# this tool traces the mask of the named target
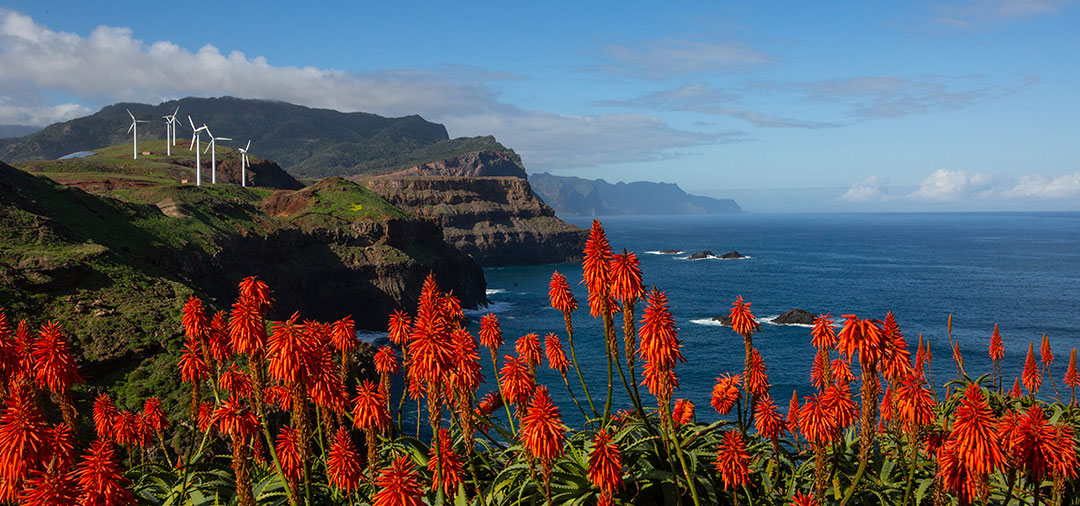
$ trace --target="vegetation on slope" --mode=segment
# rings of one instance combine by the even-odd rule
[[[139,118],[152,121],[139,127],[139,141],[163,139],[166,132],[162,115],[172,114],[179,105],[182,122],[177,137],[190,137],[189,114],[198,126],[206,123],[214,135],[234,138],[224,145],[242,145],[252,139],[252,152],[275,161],[296,177],[315,178],[391,172],[419,164],[489,149],[506,152],[510,151],[490,137],[449,139],[445,127],[414,115],[398,118],[388,118],[362,112],[346,113],[325,109],[316,109],[275,101],[222,98],[185,98],[156,105],[125,103],[111,105],[92,115],[52,125],[25,137],[0,140],[0,160],[15,162],[58,158],[70,153],[130,142],[128,109]]]

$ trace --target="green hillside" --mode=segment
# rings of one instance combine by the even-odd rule
[[[206,123],[214,135],[232,137],[234,141],[223,141],[223,145],[239,146],[252,139],[252,153],[275,161],[295,177],[306,178],[383,173],[482,150],[510,151],[491,137],[450,139],[444,126],[414,115],[397,118],[388,118],[362,112],[344,113],[332,110],[310,108],[276,101],[223,98],[185,98],[156,105],[125,103],[111,105],[92,115],[52,125],[25,137],[0,139],[0,159],[9,163],[53,159],[75,152],[93,150],[103,146],[130,145],[131,137],[126,131],[131,122],[125,110],[129,109],[140,119],[151,120],[139,127],[139,141],[165,139],[164,115],[172,114],[178,105],[183,123],[176,137],[190,139],[189,114],[198,126]]]

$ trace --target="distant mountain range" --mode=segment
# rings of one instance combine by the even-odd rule
[[[41,127],[25,125],[4,124],[0,124],[0,139],[25,136],[40,130],[42,129]]]
[[[547,172],[529,175],[530,185],[546,204],[554,208],[557,214],[563,216],[648,215],[679,214],[722,214],[743,212],[733,199],[718,199],[687,194],[678,185],[671,183],[637,182],[612,184],[605,181],[553,175]]]
[[[278,101],[242,99],[230,97],[212,98],[188,98],[156,104],[120,103],[108,106],[89,116],[55,124],[21,137],[0,139],[0,159],[9,163],[56,158],[78,151],[85,151],[130,142],[128,108],[140,119],[150,120],[149,124],[139,126],[139,139],[164,139],[165,127],[162,116],[173,112],[179,106],[182,125],[177,136],[190,138],[189,114],[198,126],[206,123],[214,135],[233,138],[223,143],[235,146],[252,140],[251,153],[276,161],[281,167],[295,176],[305,178],[387,173],[421,164],[486,150],[514,153],[490,136],[450,139],[444,126],[414,115],[397,118],[389,118],[362,112],[345,113],[332,110],[311,108]]]

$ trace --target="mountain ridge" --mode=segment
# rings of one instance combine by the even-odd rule
[[[568,176],[557,176],[546,172],[530,174],[529,181],[534,191],[559,214],[577,216],[702,214],[726,214],[743,212],[740,206],[732,199],[720,199],[688,194],[675,183],[658,183],[645,181],[609,183],[602,179],[593,180]]]

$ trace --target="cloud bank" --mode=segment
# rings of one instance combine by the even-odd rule
[[[674,128],[658,117],[636,114],[571,115],[521,108],[503,101],[489,83],[508,77],[476,69],[444,68],[436,71],[405,69],[360,73],[311,67],[275,66],[262,56],[250,57],[239,51],[225,53],[210,44],[193,51],[168,41],[145,42],[136,38],[130,28],[99,26],[86,36],[51,30],[25,15],[0,8],[0,123],[43,125],[84,115],[91,111],[79,102],[54,103],[46,96],[72,96],[98,106],[117,101],[157,102],[189,95],[276,99],[309,106],[396,116],[415,114],[446,124],[453,136],[494,135],[517,150],[531,170],[547,170],[662,159],[695,146],[739,140],[740,132],[699,133]],[[664,56],[662,48],[635,52],[613,49],[613,59],[626,62]],[[733,52],[715,54],[715,62],[752,60],[756,57]],[[701,51],[709,48],[675,45],[669,51]]]
[[[1053,177],[1041,174],[1024,175],[1017,179],[982,173],[971,173],[962,170],[954,171],[939,169],[923,179],[914,191],[892,193],[886,180],[877,176],[854,182],[837,200],[855,203],[897,203],[902,202],[951,203],[981,201],[987,202],[1016,201],[1043,201],[1080,199],[1080,172]]]

